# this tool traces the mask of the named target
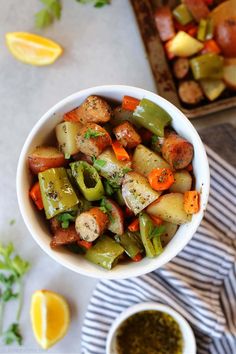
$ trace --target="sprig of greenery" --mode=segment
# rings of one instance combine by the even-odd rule
[[[106,6],[104,5],[108,5],[110,4],[110,0],[75,0],[78,2],[84,4],[92,3],[95,6],[93,7],[100,8]]]
[[[44,6],[45,7],[35,14],[35,24],[37,28],[44,28],[50,25],[55,19],[58,20],[61,18],[61,11],[62,9],[61,5],[60,0],[40,0],[41,2]]]
[[[9,326],[9,327],[3,334],[4,343],[8,345],[9,345],[15,342],[19,344],[20,346],[22,343],[22,336],[20,332],[19,324],[18,323],[14,323]]]
[[[22,279],[25,274],[29,269],[29,263],[21,258],[19,255],[15,254],[14,244],[10,243],[4,247],[0,242],[0,268],[3,272],[0,275],[0,335],[2,334],[2,330],[4,305],[9,301],[16,299],[18,299],[18,309],[17,313],[16,320],[19,321],[21,312],[23,293],[22,283]],[[7,344],[12,344],[14,341],[21,345],[22,339],[19,329],[19,323],[13,323],[3,334],[4,342]],[[18,292],[16,293],[13,289],[18,286]]]
[[[35,25],[36,27],[41,29],[47,27],[52,24],[55,20],[59,20],[61,17],[62,8],[60,0],[40,0],[40,1],[44,6],[40,11],[35,14]],[[95,8],[100,8],[106,5],[110,4],[110,0],[75,0],[81,4],[85,4],[89,3],[93,4]]]
[[[114,220],[112,216],[112,206],[106,198],[102,198],[100,205],[100,209],[103,213],[107,214],[110,222],[113,222]]]

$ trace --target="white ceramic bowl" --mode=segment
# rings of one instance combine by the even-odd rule
[[[184,114],[168,101],[154,93],[139,88],[117,85],[109,85],[90,88],[78,92],[62,100],[48,111],[43,116],[34,127],[28,136],[21,152],[18,164],[16,181],[17,183],[17,192],[19,207],[25,223],[29,231],[40,247],[57,262],[78,273],[92,277],[114,279],[135,277],[152,271],[164,265],[177,255],[191,239],[201,221],[207,204],[209,189],[209,168],[206,153],[200,137],[190,122],[184,115]],[[73,109],[82,103],[91,94],[100,95],[110,100],[121,102],[123,96],[127,95],[135,97],[139,99],[145,97],[161,106],[165,110],[169,113],[172,118],[172,125],[175,130],[193,144],[194,148],[193,170],[196,178],[196,189],[201,192],[201,197],[200,210],[197,214],[193,215],[192,221],[180,226],[175,236],[169,243],[161,255],[152,259],[146,258],[137,263],[133,262],[118,265],[110,271],[104,269],[89,262],[82,257],[63,249],[56,251],[51,249],[49,244],[51,237],[46,222],[38,212],[30,200],[28,192],[31,185],[31,176],[28,169],[27,162],[27,156],[35,147],[44,144],[50,144],[50,140],[53,139],[53,132],[55,127],[62,119],[63,114]]]
[[[120,326],[127,318],[136,313],[150,310],[159,311],[166,313],[172,316],[176,321],[179,325],[183,338],[183,350],[182,354],[196,354],[196,344],[194,335],[192,330],[190,326],[186,320],[177,312],[170,307],[169,306],[152,302],[148,302],[144,303],[141,303],[133,306],[121,313],[113,323],[109,331],[106,344],[106,354],[118,354],[116,348],[116,339],[117,331]]]

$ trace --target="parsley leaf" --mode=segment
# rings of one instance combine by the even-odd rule
[[[45,7],[37,13],[35,15],[35,24],[37,28],[44,28],[48,26],[56,19],[60,20],[61,14],[61,5],[60,0],[40,0],[41,2]]]
[[[61,227],[65,229],[69,227],[70,223],[70,221],[75,221],[76,217],[74,212],[69,213],[67,212],[68,213],[63,213],[58,215],[57,218],[57,220],[61,223]]]
[[[17,293],[13,293],[12,289],[11,288],[7,288],[1,295],[1,297],[4,302],[8,302],[9,300],[17,298],[19,294]]]
[[[105,134],[105,133],[94,130],[93,130],[89,128],[85,133],[84,136],[85,139],[96,138],[100,136],[106,135]]]
[[[5,344],[9,345],[15,342],[19,344],[20,346],[22,343],[22,337],[20,333],[19,325],[18,323],[14,323],[9,326],[9,328],[3,334]]]
[[[115,192],[114,189],[106,179],[104,182],[104,188],[107,195],[110,196]]]
[[[113,223],[114,219],[112,216],[112,206],[106,198],[102,198],[100,206],[100,209],[104,214],[105,212],[108,216],[111,223],[112,221]]]
[[[99,8],[104,7],[102,6],[108,5],[110,4],[110,0],[75,0],[78,2],[83,4],[92,3],[93,3],[94,7]]]
[[[153,228],[149,236],[150,239],[157,238],[161,236],[165,231],[165,229],[166,229],[164,225],[160,225],[160,226],[157,227],[157,226]]]
[[[9,223],[11,226],[15,224],[16,222],[16,220],[15,219],[11,219]]]

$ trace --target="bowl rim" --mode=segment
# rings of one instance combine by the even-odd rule
[[[210,184],[210,174],[207,156],[202,142],[196,130],[191,123],[181,111],[175,106],[164,98],[153,92],[137,87],[125,85],[102,85],[80,90],[68,96],[61,100],[49,109],[36,123],[28,135],[23,145],[18,161],[16,177],[16,186],[18,203],[21,214],[26,225],[31,235],[40,247],[45,252],[58,263],[73,271],[83,275],[100,279],[122,279],[139,276],[150,272],[164,265],[173,259],[186,245],[189,242],[196,231],[202,219],[208,200]],[[45,243],[35,230],[33,224],[27,214],[27,208],[24,201],[28,196],[24,195],[22,189],[24,182],[23,176],[25,167],[26,154],[32,142],[37,135],[38,130],[58,111],[70,103],[83,96],[88,96],[92,94],[104,96],[106,92],[128,94],[130,91],[152,100],[152,98],[157,99],[161,107],[166,105],[179,116],[179,118],[184,120],[189,130],[193,135],[202,157],[202,162],[205,172],[206,180],[204,180],[204,192],[202,200],[204,199],[202,208],[196,215],[194,225],[192,220],[190,223],[191,227],[191,237],[186,238],[179,243],[174,250],[169,255],[162,253],[164,260],[159,266],[151,262],[142,267],[133,270],[127,275],[126,266],[124,269],[114,272],[112,270],[96,269],[94,264],[94,270],[92,271],[73,263],[72,261],[65,259],[64,255],[51,249],[49,245]]]
[[[182,354],[196,354],[196,343],[195,336],[191,327],[185,318],[178,312],[168,305],[156,302],[141,302],[143,303],[136,304],[124,310],[114,321],[110,327],[107,338],[106,343],[106,354],[118,354],[115,352],[111,352],[112,347],[117,331],[120,326],[126,319],[135,314],[140,312],[152,310],[156,311],[160,311],[166,313],[170,315],[175,319],[179,326],[182,334],[185,345]]]

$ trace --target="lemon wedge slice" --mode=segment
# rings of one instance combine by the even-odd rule
[[[60,45],[51,40],[38,35],[33,34],[25,32],[12,32],[6,34],[6,43],[10,51],[14,57],[23,62],[28,64],[40,66],[52,64],[62,53],[63,51]]]
[[[32,296],[30,313],[33,330],[35,337],[37,341],[43,349],[47,349],[53,345],[61,339],[67,332],[70,320],[69,309],[68,305],[65,299],[60,295],[54,292],[46,290],[37,290]]]

